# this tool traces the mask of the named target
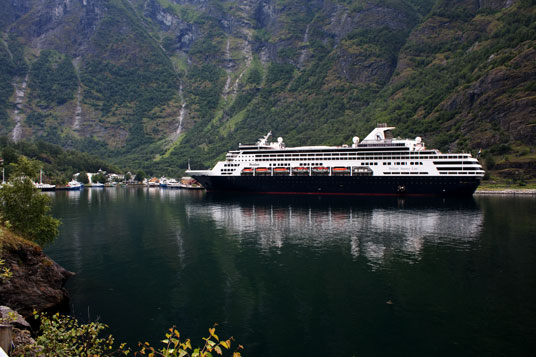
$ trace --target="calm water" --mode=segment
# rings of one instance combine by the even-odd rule
[[[447,199],[379,199],[277,196],[239,196],[215,195],[192,191],[119,188],[53,193],[53,214],[63,221],[60,237],[46,252],[64,267],[78,274],[66,284],[72,298],[72,313],[83,321],[98,319],[108,324],[116,339],[134,346],[137,341],[149,341],[158,346],[167,328],[176,325],[183,335],[198,341],[216,321],[219,325],[217,332],[221,337],[234,336],[245,348],[245,356],[446,356],[459,355],[512,356],[532,355],[536,349],[536,199],[529,197],[500,197],[482,196],[467,200]]]

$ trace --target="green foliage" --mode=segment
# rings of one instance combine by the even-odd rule
[[[89,178],[87,172],[83,171],[81,172],[80,172],[77,178],[77,181],[83,184],[88,184],[89,182]]]
[[[85,66],[81,76],[82,81],[88,88],[87,98],[94,99],[102,102],[101,106],[97,108],[102,110],[104,115],[108,114],[114,107],[134,102],[137,104],[136,111],[139,115],[145,114],[153,108],[169,101],[175,92],[175,76],[170,68],[147,63],[143,68],[132,67],[127,65],[117,65],[111,62],[92,60]]]
[[[202,123],[206,125],[208,120],[212,118],[219,103],[220,97],[224,84],[224,71],[214,65],[206,63],[200,66],[193,66],[187,77],[190,85],[186,92],[190,104],[197,112]]]
[[[134,180],[138,182],[141,182],[147,177],[145,172],[142,170],[141,170],[136,173]]]
[[[41,167],[49,182],[60,184],[67,182],[74,173],[82,171],[89,172],[95,172],[100,169],[110,172],[119,172],[122,170],[92,155],[72,150],[65,150],[56,145],[43,142],[26,142],[22,141],[15,144],[4,138],[0,140],[0,149],[2,152],[7,175],[11,177],[13,167],[9,163],[17,163],[19,156],[23,155],[39,163],[35,169],[32,178],[37,178],[37,173]]]
[[[99,337],[102,331],[109,326],[98,322],[93,322],[86,324],[81,324],[75,319],[71,317],[55,314],[49,317],[46,313],[40,314],[34,311],[34,316],[40,323],[40,334],[36,339],[34,345],[30,347],[28,352],[40,355],[64,357],[77,356],[103,356],[126,355],[131,351],[122,344],[117,347],[114,344],[114,338],[110,335],[103,337]]]
[[[18,163],[11,172],[18,177],[11,180],[11,185],[4,185],[0,191],[0,217],[3,222],[9,222],[14,232],[41,245],[44,245],[52,242],[58,234],[58,228],[60,221],[49,215],[51,200],[49,196],[44,195],[36,188],[29,177],[33,176],[35,165],[22,156]]]
[[[28,354],[63,357],[72,356],[106,356],[127,355],[132,351],[123,343],[117,346],[112,335],[99,337],[108,326],[102,323],[96,322],[81,324],[73,317],[56,314],[49,317],[46,313],[39,314],[34,310],[34,317],[40,324],[40,333],[35,340],[35,344],[25,347]],[[140,350],[134,355],[181,357],[210,357],[214,355],[225,355],[226,351],[234,357],[240,357],[243,346],[239,344],[233,351],[231,350],[233,337],[221,341],[216,332],[216,323],[209,331],[208,336],[203,338],[203,346],[194,348],[190,339],[181,340],[180,332],[174,328],[170,328],[162,342],[165,346],[159,349],[153,347],[148,343],[140,344]]]
[[[95,183],[106,183],[106,177],[105,175],[101,173],[98,173],[92,176],[92,182]]]
[[[492,155],[486,155],[485,158],[485,167],[487,170],[491,170],[495,168],[496,163]]]
[[[78,78],[76,74],[70,57],[50,50],[43,50],[39,57],[32,65],[30,73],[30,87],[37,98],[45,107],[49,106],[53,104],[61,105],[73,99],[78,87]]]
[[[28,178],[32,180],[36,179],[39,171],[39,165],[37,161],[31,160],[24,156],[19,156],[17,163],[11,163],[9,166],[10,170],[10,176],[12,179],[23,178]]]
[[[2,248],[3,250],[2,243],[4,231],[0,227],[0,281],[4,282],[12,277],[12,273],[11,269],[5,266],[5,260],[1,258],[2,254]]]
[[[230,351],[231,347],[231,343],[234,339],[232,337],[225,340],[220,340],[218,336],[215,332],[215,328],[217,325],[216,323],[213,328],[209,328],[209,335],[203,338],[204,342],[203,347],[192,348],[190,339],[182,340],[179,331],[174,328],[170,328],[168,333],[166,333],[165,338],[162,342],[166,346],[160,349],[156,349],[148,343],[140,344],[141,350],[138,352],[142,355],[157,356],[184,357],[211,357],[214,353],[218,355],[224,355],[226,351]],[[239,350],[243,349],[243,345],[239,345],[232,354],[233,357],[241,357]]]
[[[7,111],[8,107],[7,103],[9,98],[12,94],[14,90],[13,86],[11,85],[12,79],[14,75],[14,65],[10,57],[8,51],[6,46],[5,48],[4,42],[0,40],[0,124],[5,127],[7,124],[8,116]]]
[[[5,261],[2,259],[0,259],[0,281],[4,282],[12,277],[13,273],[12,273],[11,269],[5,266]],[[1,254],[1,250],[0,248],[0,252]]]

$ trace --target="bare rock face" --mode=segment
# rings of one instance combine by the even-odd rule
[[[45,255],[40,247],[33,244],[20,241],[15,244],[4,244],[2,251],[2,258],[5,262],[4,266],[12,271],[12,277],[0,281],[0,304],[9,306],[26,318],[32,315],[33,310],[42,311],[56,311],[68,305],[68,293],[63,287],[66,280],[75,274],[64,269]]]
[[[22,329],[30,330],[31,328],[30,324],[18,313],[7,306],[0,306],[0,318],[4,323],[8,323],[12,325],[17,328]]]
[[[536,103],[532,91],[527,88],[526,73],[534,73],[536,65],[536,51],[527,44],[522,44],[507,54],[514,58],[502,66],[492,69],[481,78],[473,83],[466,89],[455,93],[442,103],[441,108],[445,110],[459,112],[458,117],[469,123],[466,130],[472,132],[477,132],[478,127],[485,127],[495,125],[509,135],[511,139],[518,141],[530,146],[535,145],[536,129],[526,118],[535,117]],[[498,137],[483,137],[473,139],[475,147],[490,147],[505,140]],[[496,55],[492,55],[488,61],[493,61],[495,57],[501,57],[506,53],[497,53]]]

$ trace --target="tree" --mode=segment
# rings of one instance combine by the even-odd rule
[[[146,177],[146,175],[144,171],[143,170],[139,170],[141,171],[138,171],[135,177],[135,180],[139,182],[142,182]]]
[[[36,179],[38,175],[39,169],[39,162],[29,159],[24,156],[19,156],[17,163],[10,163],[9,168],[11,178],[21,178],[25,177],[31,180]]]
[[[106,177],[105,175],[101,173],[96,173],[98,174],[93,175],[91,179],[92,183],[106,183]]]
[[[18,155],[15,149],[10,146],[7,146],[3,151],[2,155],[4,160],[4,165],[8,165],[11,163],[15,163],[18,159]]]
[[[42,194],[34,185],[30,178],[36,175],[35,163],[22,156],[19,160],[19,164],[12,164],[13,173],[11,181],[12,185],[4,185],[0,191],[0,219],[4,224],[8,221],[13,231],[32,241],[42,245],[52,242],[58,234],[59,221],[48,214],[50,210],[51,201],[50,197]]]
[[[89,183],[89,179],[87,173],[88,172],[83,171],[81,172],[80,172],[77,178],[77,181],[83,183],[83,184],[87,184]]]

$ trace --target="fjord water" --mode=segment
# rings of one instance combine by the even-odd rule
[[[59,239],[45,251],[58,263],[77,274],[66,285],[71,297],[72,314],[83,321],[98,320],[107,324],[115,338],[135,346],[138,341],[148,341],[158,347],[168,327],[175,326],[198,345],[216,321],[219,337],[232,336],[245,347],[244,356],[449,356],[456,355],[517,356],[533,354],[536,344],[536,199],[532,197],[477,196],[469,199],[426,199],[235,195],[217,195],[196,191],[153,189],[117,188],[53,193],[53,215],[62,220]]]

